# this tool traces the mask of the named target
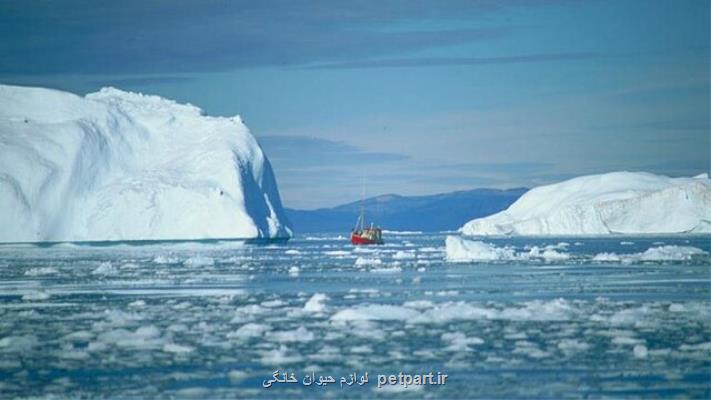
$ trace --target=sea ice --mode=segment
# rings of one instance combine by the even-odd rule
[[[503,261],[526,260],[541,260],[549,262],[562,261],[570,259],[570,255],[556,250],[567,247],[558,245],[550,245],[542,248],[537,246],[532,246],[528,252],[516,252],[514,248],[510,247],[498,247],[492,244],[480,241],[471,240],[456,236],[447,236],[446,241],[446,260],[452,262],[466,262]]]
[[[405,251],[399,250],[393,255],[393,259],[405,260],[410,259],[414,259],[416,256],[414,252],[410,251]]]
[[[410,308],[391,305],[371,304],[369,305],[362,305],[341,310],[334,314],[331,319],[335,321],[348,321],[371,320],[409,320],[418,316],[420,313]]]
[[[647,261],[687,261],[692,259],[696,256],[706,255],[706,252],[696,247],[688,246],[664,245],[665,246],[652,247],[641,253],[622,254],[610,253],[598,253],[591,260],[598,262],[620,262],[624,264],[628,264]]]
[[[227,338],[233,338],[246,339],[254,337],[260,337],[266,332],[272,329],[271,326],[265,324],[251,323],[247,323],[236,330],[227,334]]]
[[[31,268],[26,271],[25,271],[24,275],[27,276],[37,276],[50,275],[57,274],[58,272],[57,268],[51,267],[34,267],[36,268]]]
[[[176,264],[180,262],[180,259],[176,257],[162,256],[158,256],[153,259],[154,264],[155,263],[160,264]]]
[[[326,307],[325,303],[328,299],[327,295],[320,293],[316,293],[304,304],[303,310],[307,312],[316,313],[323,312]]]
[[[279,348],[262,352],[261,363],[265,366],[272,368],[279,368],[283,366],[288,364],[292,364],[300,362],[303,358],[295,353],[289,349],[285,345],[281,345]]]
[[[480,345],[484,343],[483,339],[476,337],[467,337],[464,333],[460,332],[449,332],[441,335],[441,340],[448,344],[446,350],[455,352],[464,351],[469,351],[470,349],[469,345]]]
[[[36,290],[38,291],[33,291],[26,294],[22,296],[22,300],[27,301],[39,301],[46,300],[50,298],[50,294],[42,290]]]
[[[276,331],[268,332],[266,335],[267,340],[286,343],[293,342],[309,342],[314,340],[315,336],[312,332],[308,331],[305,327],[301,326],[294,330],[282,331]]]
[[[646,346],[645,345],[637,344],[639,345],[635,345],[633,349],[633,353],[635,358],[646,358],[648,354],[648,350]]]
[[[510,248],[500,248],[493,245],[479,241],[474,241],[455,236],[447,236],[446,241],[446,257],[448,261],[453,262],[484,261],[510,260],[515,258],[515,251]]]
[[[181,345],[173,343],[166,343],[163,347],[163,351],[169,353],[189,353],[195,350],[194,349],[194,348],[190,346]]]
[[[215,263],[214,259],[210,257],[198,256],[193,256],[184,261],[183,265],[195,267],[206,266],[213,266]]]
[[[376,258],[358,257],[355,262],[355,266],[358,267],[368,266],[373,265],[378,265],[382,264],[382,260]]]
[[[402,272],[402,268],[397,266],[392,266],[394,267],[389,267],[373,268],[369,270],[369,272],[374,273],[381,273],[385,274],[392,273],[397,273]]]
[[[664,245],[666,246],[654,247],[647,250],[640,255],[640,259],[644,261],[672,261],[689,260],[692,256],[706,254],[703,250],[690,246],[686,246]]]
[[[333,250],[335,251],[328,251],[322,252],[326,255],[333,256],[347,256],[351,254],[349,251],[337,250]]]
[[[26,352],[30,350],[39,344],[37,337],[33,335],[22,335],[20,336],[7,336],[0,339],[0,347],[14,353],[21,353]]]
[[[571,256],[568,254],[559,252],[556,250],[557,246],[547,246],[542,249],[537,246],[533,246],[530,250],[528,254],[521,258],[534,258],[538,258],[542,259],[546,261],[555,261],[568,260]]]
[[[115,274],[117,273],[117,269],[113,266],[111,262],[102,262],[99,266],[92,271],[92,274],[97,275],[110,275]]]
[[[590,345],[584,342],[577,339],[573,339],[565,338],[567,339],[562,339],[558,342],[557,347],[564,352],[568,353],[572,353],[585,351],[589,349]]]

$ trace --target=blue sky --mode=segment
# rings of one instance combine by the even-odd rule
[[[328,206],[359,199],[364,175],[368,194],[424,194],[482,187],[534,186],[582,174],[619,170],[642,170],[673,175],[689,175],[708,171],[711,148],[709,129],[709,1],[559,1],[553,0],[485,1],[287,1],[231,2],[224,1],[0,2],[0,83],[39,85],[86,93],[110,84],[128,90],[157,94],[198,105],[213,115],[241,115],[271,158],[285,205],[299,209]]]

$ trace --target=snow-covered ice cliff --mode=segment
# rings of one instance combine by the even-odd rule
[[[0,242],[76,241],[231,238],[282,238],[290,236],[271,166],[258,144],[239,117],[208,117],[197,107],[161,98],[107,88],[83,97],[57,90],[0,85]]]
[[[614,234],[711,233],[711,181],[706,173],[692,178],[673,178],[641,172],[614,172],[597,175],[582,176],[562,182],[535,188],[526,193],[506,210],[490,216],[468,222],[460,230],[463,235],[589,235]]]

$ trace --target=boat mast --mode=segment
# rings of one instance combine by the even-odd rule
[[[361,207],[359,220],[360,222],[360,229],[362,232],[364,227],[365,221],[365,192],[366,194],[365,187],[365,175],[364,173],[362,180],[362,186]]]

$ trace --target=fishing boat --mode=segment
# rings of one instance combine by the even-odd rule
[[[382,231],[380,227],[375,226],[371,223],[370,227],[365,227],[365,209],[362,203],[360,213],[357,221],[351,233],[351,243],[354,245],[364,245],[383,244]]]

